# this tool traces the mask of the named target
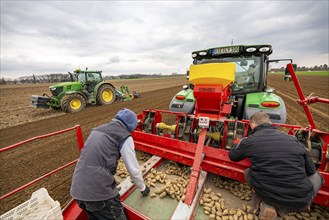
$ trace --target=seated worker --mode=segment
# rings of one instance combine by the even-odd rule
[[[249,157],[251,163],[251,167],[245,170],[245,179],[255,192],[255,196],[260,203],[260,209],[259,218],[268,220],[276,218],[278,212],[283,217],[287,212],[296,211],[306,211],[320,188],[324,183],[324,179],[320,173],[316,171],[315,165],[311,159],[305,146],[294,137],[281,132],[275,129],[266,113],[262,112],[256,112],[250,119],[251,134],[247,137],[242,139],[240,143],[230,149],[229,158],[233,161],[239,161]]]
[[[255,64],[251,64],[248,69],[247,71],[247,75],[246,78],[245,83],[249,85],[254,85],[255,83],[255,70],[256,66]]]
[[[138,121],[136,114],[132,111],[128,109],[121,109],[110,122],[92,129],[91,133],[86,141],[77,164],[73,175],[71,188],[70,192],[72,197],[76,200],[78,204],[87,214],[89,219],[99,219],[104,220],[109,219],[126,220],[123,206],[120,201],[120,197],[114,177],[118,164],[118,160],[121,156],[130,176],[134,182],[136,186],[141,192],[142,196],[146,196],[150,193],[150,188],[144,184],[142,173],[139,167],[134,148],[134,143],[130,133],[136,128]]]

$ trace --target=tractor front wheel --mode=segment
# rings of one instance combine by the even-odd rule
[[[82,95],[78,94],[69,94],[67,95],[66,95],[62,98],[61,105],[62,110],[68,113],[71,113],[80,111],[86,108],[86,101]]]
[[[116,97],[115,95],[115,91],[113,87],[109,85],[105,84],[99,88],[97,95],[97,104],[100,105],[105,105],[110,104],[114,102]]]

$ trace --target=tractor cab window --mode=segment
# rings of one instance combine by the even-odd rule
[[[87,77],[88,82],[100,82],[101,80],[100,74],[96,73],[89,73],[88,72]]]
[[[85,74],[79,73],[81,74],[77,74],[77,81],[80,82],[84,84],[86,83],[86,79]]]
[[[226,61],[235,63],[236,67],[236,70],[234,83],[232,88],[234,92],[238,92],[236,93],[243,92],[249,92],[257,90],[260,86],[261,70],[260,63],[260,57],[252,56],[253,57],[233,58],[224,58]]]
[[[234,93],[241,93],[250,92],[258,90],[260,86],[261,70],[261,57],[252,55],[253,56],[247,57],[229,57],[210,59],[199,60],[198,59],[197,64],[207,63],[220,62],[229,62],[234,63],[236,67],[235,78],[232,88]]]

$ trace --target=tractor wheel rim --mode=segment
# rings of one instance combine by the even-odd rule
[[[102,92],[102,99],[106,102],[110,102],[113,98],[113,93],[111,91],[107,90],[106,90]]]
[[[81,106],[81,101],[78,99],[73,99],[72,101],[71,99],[70,106],[71,108],[75,110],[79,109]]]

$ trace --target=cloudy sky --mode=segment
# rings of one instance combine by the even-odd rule
[[[191,56],[191,51],[218,46],[230,45],[233,38],[235,44],[272,44],[274,52],[271,58],[292,58],[299,66],[310,66],[328,64],[329,57],[328,53],[329,49],[328,22],[329,6],[327,0],[321,1],[155,1],[54,1],[12,1],[1,0],[1,77],[15,78],[24,75],[58,73],[64,73],[79,68],[85,68],[103,70],[105,75],[112,75],[138,73],[157,73],[170,74],[174,72],[185,73],[192,61]]]

